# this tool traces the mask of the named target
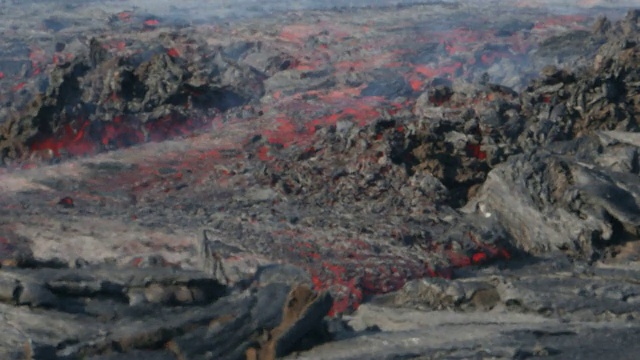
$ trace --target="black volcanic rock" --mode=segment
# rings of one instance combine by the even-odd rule
[[[545,40],[538,54],[544,62],[556,54],[571,63],[548,67],[520,93],[493,82],[495,76],[468,73],[511,63],[503,79],[519,75],[515,57],[491,64],[493,51],[509,53],[517,48],[502,43],[476,46],[475,35],[499,41],[537,36],[529,21],[501,20],[497,35],[466,27],[447,32],[455,41],[419,37],[427,29],[420,14],[436,14],[430,19],[457,19],[461,11],[445,3],[383,10],[363,9],[356,18],[345,12],[314,12],[306,23],[295,11],[249,28],[234,22],[221,37],[218,24],[177,33],[162,26],[163,18],[144,15],[124,40],[106,35],[82,54],[50,71],[48,89],[3,123],[0,145],[6,161],[32,155],[28,146],[59,140],[73,148],[87,131],[104,148],[121,147],[137,139],[113,133],[115,124],[138,127],[149,139],[157,127],[167,133],[198,115],[216,120],[210,132],[47,166],[35,162],[26,170],[0,173],[0,358],[164,359],[168,358],[269,360],[277,357],[343,359],[531,357],[623,358],[636,353],[637,322],[640,207],[638,108],[638,11],[619,22],[600,21],[593,34],[581,29]],[[111,27],[134,16],[124,12],[109,19]],[[372,31],[388,43],[365,44]],[[479,8],[472,25],[493,14]],[[127,49],[133,37],[150,41]],[[72,198],[74,206],[57,206],[61,198]],[[88,127],[73,128],[86,114]],[[386,25],[377,29],[367,21],[377,19]],[[275,28],[280,19],[293,19],[291,24]],[[178,124],[164,121],[177,114]]]

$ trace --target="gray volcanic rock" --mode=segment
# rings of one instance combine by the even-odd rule
[[[227,296],[227,289],[204,273],[173,270],[165,268],[121,269],[110,267],[87,267],[80,274],[74,269],[2,269],[0,276],[3,293],[13,292],[13,297],[0,303],[3,319],[0,329],[4,335],[0,341],[0,356],[4,359],[31,358],[78,358],[114,352],[131,357],[138,353],[142,358],[159,359],[169,356],[202,356],[206,353],[217,359],[239,359],[244,357],[244,351],[256,341],[263,330],[274,328],[283,320],[283,305],[292,286],[282,283],[274,283]],[[296,329],[295,338],[285,331],[286,338],[277,344],[290,350],[308,333],[323,328],[322,320],[331,306],[331,299],[327,293],[316,295],[306,286],[305,312],[290,314],[283,329]],[[166,344],[167,352],[140,353],[134,349],[154,348]],[[131,302],[131,293],[144,292],[144,301]]]
[[[441,33],[423,25],[433,18],[449,29],[448,15],[461,13],[459,5],[442,2],[387,12],[371,7],[356,17],[339,12],[315,12],[303,23],[295,12],[244,28],[236,23],[164,32],[160,20],[122,12],[108,17],[112,23],[122,22],[131,45],[109,36],[89,41],[89,54],[56,66],[32,107],[3,123],[2,158],[29,156],[28,144],[53,153],[81,144],[123,148],[126,138],[115,133],[123,109],[149,133],[176,130],[163,118],[169,109],[183,115],[216,115],[211,132],[71,161],[0,173],[0,359],[230,359],[269,360],[282,357],[317,359],[476,358],[626,358],[637,353],[639,286],[640,169],[636,115],[639,110],[638,11],[614,24],[602,18],[593,33],[581,29],[544,41],[538,54],[543,63],[553,56],[575,59],[577,49],[597,53],[592,67],[563,69],[551,66],[519,94],[503,85],[522,83],[516,64],[542,26],[523,21],[497,33],[486,29],[487,10],[466,16],[471,26]],[[88,138],[83,128],[70,128],[79,106],[92,115]],[[60,33],[69,23],[50,19],[42,24]],[[35,131],[52,137],[32,138]]]
[[[496,217],[510,235],[515,245],[525,251],[536,254],[559,250],[567,251],[573,255],[590,256],[608,241],[618,241],[626,233],[635,234],[640,223],[640,209],[636,200],[640,194],[634,184],[635,180],[604,167],[575,160],[568,156],[550,152],[545,149],[511,157],[508,161],[492,170],[475,198],[467,204],[466,209],[477,211],[487,217]]]
[[[640,289],[632,280],[638,273],[637,263],[632,266],[613,266],[599,263],[594,266],[579,262],[571,264],[563,256],[530,262],[522,268],[488,269],[468,277],[472,272],[461,272],[458,280],[427,279],[410,282],[401,291],[377,297],[344,320],[354,331],[333,342],[287,358],[316,359],[379,359],[408,358],[412,359],[435,358],[441,359],[487,357],[499,359],[517,359],[535,357],[558,359],[601,358],[615,355],[625,359],[633,359],[628,351],[637,351],[638,347],[632,339],[640,330],[635,299]],[[621,281],[612,282],[613,277]]]
[[[545,67],[542,78],[536,80],[521,94],[522,114],[526,119],[526,127],[518,138],[518,143],[523,153],[511,157],[491,171],[475,197],[466,205],[466,210],[496,218],[509,234],[514,245],[527,252],[537,254],[558,250],[566,251],[573,256],[597,257],[603,254],[603,247],[637,237],[640,221],[638,174],[637,110],[638,102],[637,32],[632,31],[637,25],[637,12],[631,10],[623,20],[613,25],[603,18],[596,27],[602,37],[610,36],[608,41],[598,50],[593,67],[572,72],[552,67]]]

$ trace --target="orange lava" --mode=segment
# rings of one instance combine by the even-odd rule
[[[117,14],[119,20],[124,21],[130,21],[131,19],[132,13],[128,11],[123,11]]]
[[[25,82],[21,82],[12,87],[12,91],[16,92],[22,90],[26,84]]]
[[[269,161],[274,159],[274,157],[270,155],[269,154],[269,147],[267,146],[263,146],[259,148],[257,154],[258,158],[262,161]]]
[[[170,48],[167,52],[167,54],[171,57],[180,57],[180,54],[177,49],[173,48]]]
[[[474,157],[480,160],[484,160],[487,156],[486,152],[481,150],[481,146],[480,145],[468,144],[467,146],[467,150],[470,156]]]
[[[284,40],[300,44],[302,44],[311,36],[317,34],[320,30],[314,26],[299,24],[293,25],[287,25],[283,27],[280,33],[280,38],[284,39]]]
[[[423,75],[428,78],[433,78],[445,75],[452,77],[456,77],[455,76],[462,67],[462,63],[458,62],[448,65],[444,65],[437,68],[432,67],[427,65],[414,65],[415,72],[419,73]]]
[[[159,21],[156,19],[149,19],[144,21],[144,25],[149,26],[155,26],[159,25]]]
[[[85,130],[89,123],[88,121],[81,121],[77,129],[74,129],[71,124],[67,124],[54,136],[33,141],[30,147],[33,152],[42,152],[51,151],[55,157],[61,157],[61,150],[65,150],[69,155],[80,156],[95,153],[95,147],[94,142],[86,138]]]
[[[191,134],[196,130],[200,129],[208,123],[207,121],[195,121],[191,119],[185,119],[175,116],[168,115],[153,121],[148,122],[143,125],[134,120],[117,115],[111,122],[98,122],[92,123],[86,120],[81,120],[63,125],[54,135],[37,134],[30,142],[30,151],[43,154],[49,151],[54,157],[71,156],[84,156],[94,154],[107,149],[122,148],[148,141],[158,141]],[[88,131],[90,125],[92,130]]]
[[[278,126],[275,131],[267,130],[264,133],[270,143],[275,144],[280,144],[286,147],[290,144],[298,140],[298,136],[296,126],[293,121],[285,118],[281,118],[276,120]]]

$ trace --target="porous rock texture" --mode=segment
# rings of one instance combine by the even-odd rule
[[[638,227],[640,223],[638,164],[638,10],[617,21],[599,18],[593,30],[542,38],[533,66],[570,44],[586,53],[543,68],[533,81],[504,76],[498,84],[473,68],[505,49],[497,46],[476,47],[474,31],[462,30],[443,35],[465,40],[459,50],[451,41],[425,45],[426,51],[406,54],[406,44],[383,56],[366,58],[349,53],[331,59],[335,34],[307,25],[293,25],[279,34],[286,42],[233,41],[220,44],[205,35],[230,29],[202,29],[184,36],[158,36],[161,46],[141,55],[139,44],[123,55],[96,39],[88,41],[88,51],[52,69],[33,103],[4,121],[1,142],[4,165],[27,165],[0,174],[0,308],[0,357],[10,359],[272,359],[281,357],[319,359],[462,358],[635,358],[638,331]],[[465,9],[441,4],[399,8],[395,16],[411,25],[436,10],[448,15]],[[212,129],[186,137],[122,149],[128,145],[198,128],[185,120],[198,114]],[[386,37],[399,23],[382,16],[371,37],[389,47],[398,45]],[[269,21],[241,31],[240,37],[274,38]],[[501,25],[488,39],[494,40],[532,26],[522,22]],[[335,12],[314,12],[317,20],[332,16],[339,28],[353,23]],[[293,50],[326,49],[325,55],[305,58]],[[376,19],[379,9],[366,9],[362,19]],[[144,28],[153,31],[159,20],[147,17]],[[474,59],[451,63],[447,59],[456,54]],[[109,22],[125,22],[133,16],[121,13]],[[182,56],[188,54],[210,54],[206,61]],[[25,93],[6,96],[19,103]],[[397,65],[398,53],[409,63]]]

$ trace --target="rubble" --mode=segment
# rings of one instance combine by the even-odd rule
[[[637,275],[637,268],[613,267],[598,265],[593,267],[584,263],[571,264],[564,259],[557,258],[529,264],[521,269],[503,269],[467,278],[461,274],[461,278],[456,280],[429,279],[412,281],[401,292],[385,295],[362,306],[355,315],[345,318],[348,326],[359,335],[345,337],[290,358],[317,359],[328,353],[335,359],[385,359],[393,356],[446,358],[491,357],[501,359],[540,357],[560,358],[575,357],[593,358],[618,354],[622,357],[635,346],[631,338],[638,332],[637,315],[633,299],[624,294],[636,294],[627,281]],[[612,277],[623,281],[611,284]]]
[[[226,287],[202,273],[158,268],[145,270],[107,267],[85,267],[81,274],[71,269],[3,269],[1,287],[5,330],[0,349],[4,358],[25,357],[25,350],[20,344],[61,344],[53,349],[45,346],[40,350],[31,349],[32,356],[69,357],[75,358],[156,347],[165,343],[167,351],[179,357],[190,357],[206,353],[220,359],[237,359],[261,334],[261,330],[274,328],[270,341],[261,352],[259,359],[270,359],[269,351],[280,356],[295,349],[294,345],[310,331],[322,331],[321,321],[331,305],[329,294],[313,295],[307,287],[293,288],[288,298],[289,286],[282,283],[267,284],[261,288],[228,295]],[[278,328],[279,319],[284,319]],[[44,313],[36,309],[47,309]]]
[[[473,13],[459,4],[442,3],[395,6],[392,17],[378,7],[361,8],[357,18],[340,9],[274,14],[272,18],[190,24],[134,11],[113,12],[104,18],[108,31],[89,31],[90,37],[72,39],[69,22],[55,16],[42,21],[49,48],[30,47],[24,64],[19,62],[24,38],[2,48],[0,63],[11,79],[0,77],[1,98],[0,145],[4,168],[0,170],[0,306],[3,310],[1,358],[60,358],[241,359],[310,358],[357,359],[481,357],[508,358],[546,357],[623,358],[633,352],[637,321],[637,239],[640,222],[638,175],[638,10],[618,20],[586,14],[552,16],[540,9],[488,23],[482,18],[494,14],[485,8]],[[465,27],[452,26],[447,17],[468,20]]]

